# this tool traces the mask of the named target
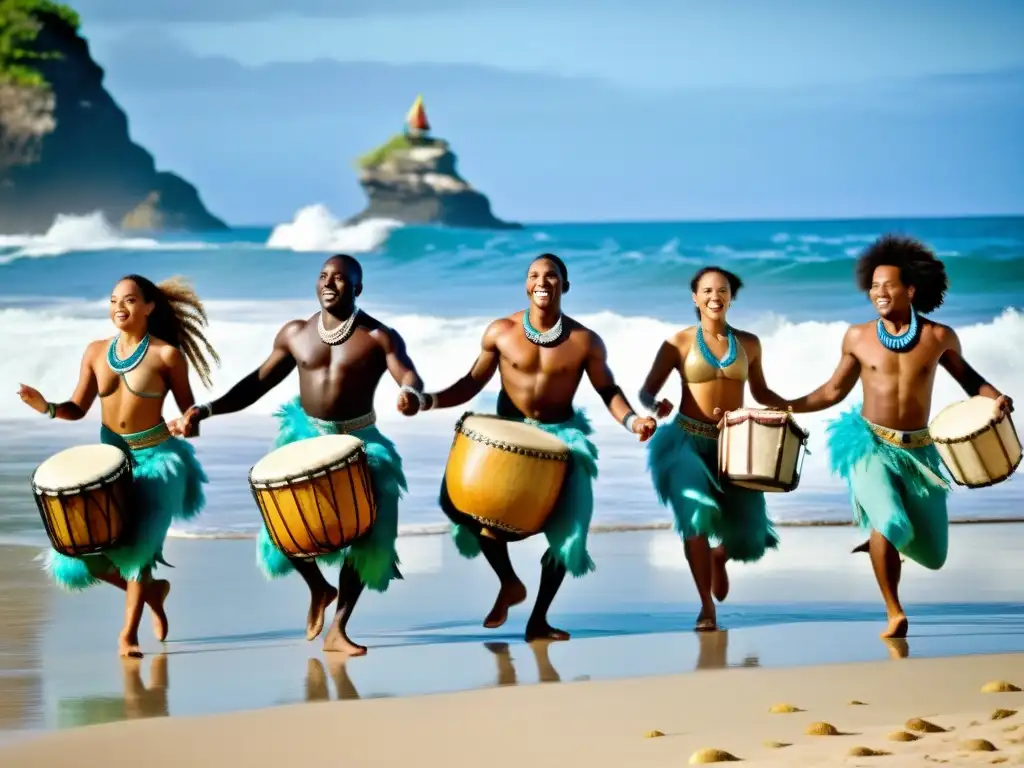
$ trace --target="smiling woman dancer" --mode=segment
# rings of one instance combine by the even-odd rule
[[[196,369],[204,385],[210,386],[210,367],[207,356],[219,362],[217,355],[202,333],[207,314],[192,288],[176,277],[156,285],[142,276],[130,275],[117,282],[110,299],[110,317],[119,334],[112,338],[90,342],[83,356],[78,384],[70,400],[51,404],[36,390],[23,384],[18,392],[22,400],[35,410],[52,418],[76,421],[84,417],[98,396],[102,411],[101,442],[123,449],[133,464],[136,494],[141,508],[132,539],[102,553],[76,558],[49,550],[45,567],[57,584],[68,591],[80,591],[102,580],[126,592],[125,623],[119,638],[120,655],[140,658],[138,631],[144,603],[152,609],[156,639],[164,641],[169,627],[163,607],[171,585],[165,580],[153,580],[151,572],[158,562],[163,563],[162,546],[171,522],[191,519],[200,512],[205,502],[202,484],[208,481],[191,445],[171,436],[162,416],[163,403],[170,392],[182,413],[195,403],[189,379],[189,362]]]
[[[684,548],[702,605],[695,629],[699,632],[717,630],[716,609],[711,595],[723,602],[728,594],[727,561],[757,562],[768,548],[777,549],[778,538],[767,516],[763,493],[738,487],[718,478],[717,457],[718,423],[725,412],[743,407],[745,383],[749,383],[752,396],[760,403],[773,407],[784,401],[765,384],[761,361],[761,344],[755,335],[729,327],[726,312],[743,284],[739,276],[713,265],[698,271],[690,283],[699,324],[681,330],[662,344],[640,393],[640,403],[660,418],[670,415],[673,405],[667,400],[655,401],[672,371],[678,371],[682,380],[681,407],[672,425],[659,428],[649,443],[648,466],[659,501],[673,510],[676,532],[683,538]]]

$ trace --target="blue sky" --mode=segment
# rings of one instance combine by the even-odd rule
[[[434,0],[81,0],[77,3],[95,56],[107,70],[107,85],[131,117],[133,135],[155,154],[158,164],[194,180],[211,209],[234,223],[277,223],[307,203],[324,202],[340,217],[357,211],[364,202],[350,165],[352,158],[394,133],[414,96],[422,91],[436,133],[452,140],[463,175],[489,195],[499,217],[528,221],[820,217],[1024,213],[1024,2],[757,0],[627,0]]]

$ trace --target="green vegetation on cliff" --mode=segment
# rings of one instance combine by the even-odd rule
[[[40,60],[57,58],[60,54],[55,51],[39,51],[35,45],[37,37],[44,24],[62,24],[76,33],[80,26],[80,17],[70,6],[50,0],[0,0],[0,81],[27,87],[40,87],[46,84],[39,70],[33,65]]]
[[[413,138],[404,133],[393,136],[383,144],[359,157],[356,162],[358,167],[363,170],[369,170],[377,167],[384,163],[393,153],[417,147],[434,147],[447,146],[443,140],[424,137],[420,138]]]

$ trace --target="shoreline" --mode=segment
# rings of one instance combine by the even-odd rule
[[[940,762],[962,764],[1021,763],[1024,707],[1024,653],[947,658],[856,663],[787,669],[721,669],[681,675],[517,687],[358,701],[320,701],[244,712],[188,718],[153,716],[139,697],[133,720],[22,737],[0,748],[0,759],[10,767],[68,764],[83,754],[101,754],[107,768],[135,767],[141,754],[152,768],[188,765],[203,768],[222,765],[225,757],[253,768],[322,760],[332,741],[353,765],[467,765],[486,757],[489,766],[502,768],[532,764],[567,765],[582,761],[595,768],[695,765],[695,753],[714,748],[750,765],[802,766],[879,765],[899,767]],[[344,662],[330,670],[341,699],[346,674]],[[993,682],[1011,683],[1016,691],[982,692]],[[326,676],[321,682],[329,699]]]

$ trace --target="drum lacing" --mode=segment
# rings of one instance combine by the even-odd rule
[[[467,411],[458,421],[455,426],[456,437],[460,433],[472,440],[496,449],[523,456],[545,460],[562,461],[569,461],[570,452],[562,453],[527,448],[493,438],[463,426],[465,419],[473,414]],[[521,421],[517,419],[508,419],[501,417],[488,417],[511,422],[530,424],[529,420]]]

